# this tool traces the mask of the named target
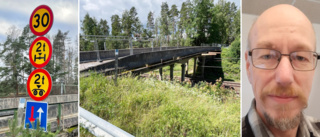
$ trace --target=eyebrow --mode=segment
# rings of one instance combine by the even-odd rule
[[[266,41],[263,41],[256,44],[258,45],[255,45],[259,48],[268,48],[272,49],[276,47],[271,43]]]
[[[310,49],[309,46],[307,46],[303,44],[298,44],[294,46],[291,48],[295,50],[293,51],[313,51],[316,49]],[[261,41],[263,42],[259,42],[257,45],[257,48],[264,48],[275,49],[275,44],[274,46],[271,42],[265,41]]]

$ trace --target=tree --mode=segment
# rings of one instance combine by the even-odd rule
[[[177,25],[178,20],[179,12],[176,5],[174,3],[171,7],[171,9],[169,11],[169,25],[170,23],[169,29],[171,36],[171,38],[174,39],[170,42],[173,43],[170,45],[176,45],[177,43],[176,44]]]
[[[210,20],[212,18],[212,14],[210,14],[210,10],[213,6],[213,2],[210,1],[212,0],[195,0],[194,3],[194,12],[193,14],[195,15],[194,22],[195,27],[196,31],[194,44],[196,45],[200,45],[202,43],[207,43],[208,41],[208,37],[210,34],[208,32]]]
[[[84,18],[82,22],[82,25],[81,30],[82,30],[84,35],[96,35],[97,33],[97,22],[95,18],[91,18],[89,14],[87,13]]]
[[[147,32],[149,37],[152,37],[154,30],[155,26],[154,21],[154,13],[150,11],[148,14],[147,22],[148,20],[147,25],[147,30],[148,28]]]
[[[160,23],[161,23],[160,27],[160,31],[161,35],[165,36],[167,39],[167,43],[169,43],[169,37],[170,33],[169,28],[169,8],[167,2],[162,2],[161,9],[161,14]]]
[[[112,36],[119,36],[121,33],[121,25],[119,16],[115,14],[116,15],[112,15],[111,20],[112,31],[111,32]]]
[[[97,25],[98,27],[96,19],[94,17],[92,18],[87,12],[86,14],[83,20],[82,19],[81,30],[83,31],[83,35],[98,35],[98,32],[99,28],[98,30]],[[80,50],[83,51],[90,51],[95,50],[94,45],[95,44],[90,42],[91,39],[83,37],[84,36],[80,35]]]
[[[7,34],[8,35],[6,41],[1,46],[2,51],[0,51],[0,57],[3,62],[5,66],[4,67],[0,67],[0,80],[4,80],[0,83],[1,84],[0,88],[0,92],[5,93],[13,92],[15,91],[17,96],[20,89],[19,90],[19,85],[23,84],[24,77],[23,72],[25,71],[24,64],[25,62],[30,61],[25,57],[24,52],[28,49],[28,45],[25,42],[25,37],[21,36],[19,36],[21,32],[21,30],[20,30],[14,26],[11,26],[8,31]],[[26,31],[23,32],[26,33]]]
[[[185,1],[187,2],[183,2],[181,7],[180,14],[180,19],[178,27],[179,29],[180,37],[182,40],[182,45],[185,46],[190,46],[193,40],[191,37],[192,37],[193,31],[193,24],[192,5],[190,1]],[[185,35],[185,37],[183,40],[183,35]]]
[[[104,35],[108,36],[109,34],[109,27],[106,20],[100,19],[100,21],[98,25],[97,26],[98,30],[98,34],[96,35]]]
[[[140,23],[139,19],[137,15],[137,12],[135,7],[133,7],[129,10],[131,11],[126,10],[123,12],[122,17],[122,28],[125,36],[132,37],[132,35],[136,33],[140,33],[141,32],[140,28],[141,30],[141,21]]]
[[[69,32],[68,31],[63,33],[61,30],[58,30],[58,32],[54,37],[53,43],[54,47],[53,53],[52,55],[52,59],[48,64],[46,67],[47,69],[47,66],[52,77],[52,81],[59,82],[63,81],[64,78],[62,77],[69,72],[64,72],[62,68],[66,68],[66,59],[65,61],[66,54],[65,56],[66,49],[66,45],[65,43],[68,37],[67,36]],[[59,81],[56,81],[57,80]]]

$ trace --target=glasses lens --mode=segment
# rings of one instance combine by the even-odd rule
[[[268,49],[253,49],[252,52],[252,61],[254,66],[258,68],[265,69],[273,69],[277,67],[281,54],[279,51]]]
[[[301,71],[308,70],[313,70],[315,68],[317,59],[317,54],[313,52],[305,51],[301,51],[297,52],[294,52],[290,54],[290,56],[292,63],[293,68],[297,70],[303,70]]]

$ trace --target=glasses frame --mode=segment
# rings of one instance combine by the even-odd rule
[[[290,55],[295,52],[300,52],[302,51],[297,51],[291,52],[288,54],[282,54],[280,51],[272,49],[266,48],[256,48],[252,49],[248,51],[248,55],[251,56],[251,61],[253,66],[259,69],[269,70],[273,70],[277,68],[280,63],[280,62],[282,58],[282,56],[288,56],[290,61],[290,63],[293,69],[299,71],[311,71],[315,69],[316,68],[318,60],[320,60],[320,55],[313,51],[303,51],[306,52],[311,52],[315,54],[316,55],[316,59],[315,66],[314,65],[313,69],[309,70],[301,70],[297,69],[299,70],[295,69],[295,68],[292,63],[292,59],[291,59]],[[279,57],[277,65],[273,68],[269,69],[257,67],[254,65],[252,55],[253,51],[257,49],[266,49],[275,51],[280,53],[280,59]]]

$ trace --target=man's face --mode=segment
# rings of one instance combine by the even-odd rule
[[[256,108],[260,116],[265,121],[264,115],[267,115],[276,120],[283,119],[292,119],[299,115],[303,109],[307,106],[307,102],[311,90],[314,71],[298,71],[293,69],[288,56],[282,56],[279,64],[276,69],[270,70],[261,69],[257,68],[252,65],[251,57],[248,56],[248,52],[246,52],[246,65],[248,77],[253,89],[256,102]],[[276,50],[281,52],[281,54],[289,54],[296,51],[315,51],[315,37],[312,28],[305,21],[301,21],[299,17],[291,19],[286,19],[286,17],[282,15],[272,14],[266,14],[260,16],[252,29],[249,37],[250,41],[251,49],[260,48],[266,48]]]

